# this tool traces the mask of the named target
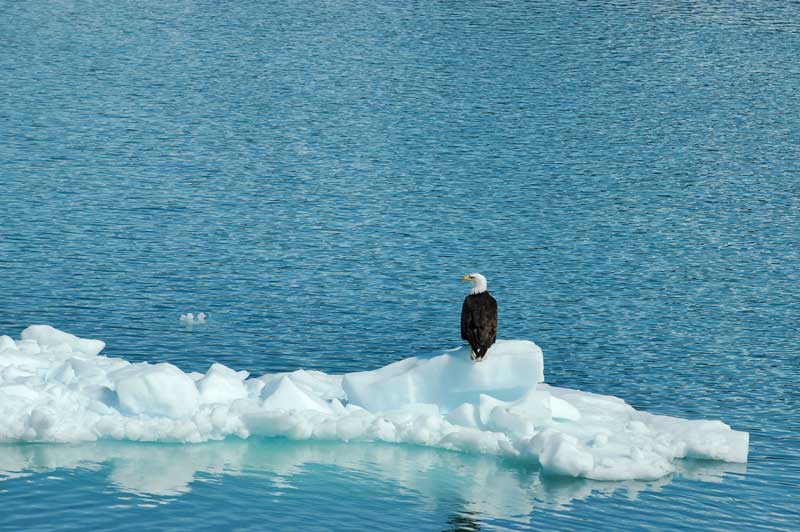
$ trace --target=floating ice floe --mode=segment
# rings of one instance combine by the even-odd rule
[[[637,411],[618,398],[545,385],[541,349],[529,341],[498,341],[481,364],[472,362],[467,349],[456,349],[437,356],[408,358],[373,371],[336,375],[304,370],[248,378],[249,374],[214,363],[206,373],[185,373],[170,363],[134,363],[98,355],[105,345],[101,341],[81,339],[46,325],[28,327],[17,342],[7,336],[0,337],[0,441],[76,442],[103,439],[142,441],[196,442],[254,435],[304,439],[406,443],[470,452],[509,456],[540,463],[544,473],[601,480],[654,479],[675,471],[674,459],[687,457],[746,463],[750,436],[718,421],[692,421]]]
[[[207,315],[203,312],[199,312],[196,316],[192,313],[182,314],[180,318],[180,322],[185,325],[189,325],[202,324],[206,322]]]

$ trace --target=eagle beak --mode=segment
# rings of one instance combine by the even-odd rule
[[[469,275],[464,275],[462,279],[464,281],[470,281],[471,279]]]

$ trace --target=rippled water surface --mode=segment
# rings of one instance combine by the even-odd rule
[[[0,529],[53,530],[90,528],[376,530],[580,529],[793,530],[800,528],[800,422],[797,417],[800,319],[800,10],[780,2],[385,3],[379,2],[91,2],[0,2],[0,333],[16,336],[30,323],[44,323],[108,343],[106,354],[134,361],[171,361],[185,370],[204,371],[214,361],[257,374],[301,368],[337,372],[376,368],[394,360],[459,344],[458,320],[466,272],[483,271],[500,306],[500,337],[532,339],[544,348],[548,383],[623,397],[636,408],[688,418],[719,419],[752,435],[749,465],[684,462],[676,475],[655,482],[602,483],[541,477],[537,467],[486,457],[398,446],[252,440],[185,446],[101,442],[91,445],[7,445],[0,447]],[[181,312],[208,312],[209,323],[189,328],[178,323]]]

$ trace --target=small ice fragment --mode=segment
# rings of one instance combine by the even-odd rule
[[[207,315],[203,312],[199,312],[196,317],[193,313],[182,314],[180,318],[180,322],[185,325],[192,325],[206,323]]]

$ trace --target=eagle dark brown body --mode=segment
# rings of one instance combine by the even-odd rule
[[[466,297],[462,306],[461,321],[461,337],[471,345],[473,360],[481,361],[491,346],[495,343],[498,323],[498,306],[496,300],[486,291],[475,294],[471,294]]]

